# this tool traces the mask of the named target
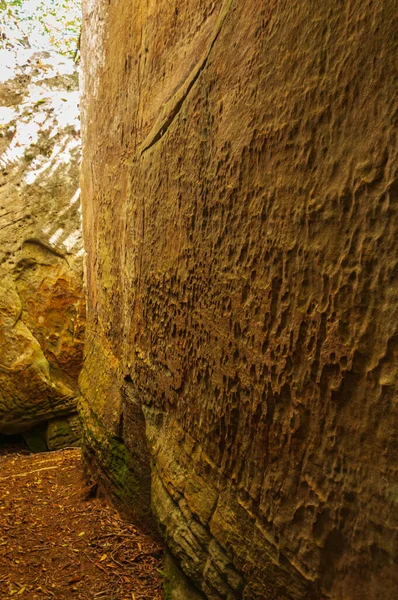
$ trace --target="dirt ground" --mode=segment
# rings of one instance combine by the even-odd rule
[[[163,598],[162,583],[163,550],[159,544],[123,518],[114,508],[107,506],[103,500],[93,497],[85,484],[80,451],[72,449],[42,454],[31,454],[21,446],[0,448],[0,600],[15,598],[34,600],[159,600]]]

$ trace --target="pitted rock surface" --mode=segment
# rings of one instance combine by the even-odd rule
[[[23,432],[57,417],[75,412],[78,393],[77,380],[82,361],[85,315],[85,302],[82,287],[82,244],[79,190],[80,138],[77,100],[78,96],[77,75],[72,62],[54,54],[20,48],[0,51],[1,70],[0,93],[0,378],[0,431],[4,433]]]
[[[394,599],[397,587],[397,358],[398,354],[397,161],[397,11],[392,0],[344,3],[201,1],[120,1],[117,6],[85,0],[83,48],[83,204],[87,253],[88,316],[87,355],[81,379],[86,450],[120,493],[125,488],[121,464],[134,465],[139,454],[132,445],[133,432],[125,420],[126,408],[142,404],[151,459],[153,510],[169,546],[187,574],[210,599],[292,600],[330,597],[336,600]],[[124,441],[128,460],[108,460],[114,440]]]

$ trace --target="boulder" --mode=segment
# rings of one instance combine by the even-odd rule
[[[68,447],[75,447],[80,445],[80,422],[77,415],[70,415],[72,416],[55,419],[49,422],[46,433],[46,443],[49,450],[56,450]]]
[[[78,110],[78,90],[77,73],[72,62],[53,53],[16,48],[0,51],[2,68],[0,84],[0,432],[8,434],[27,432],[59,417],[75,413],[78,394],[77,379],[82,363],[85,317],[85,303],[82,282],[82,258],[83,254],[79,192],[80,141]]]

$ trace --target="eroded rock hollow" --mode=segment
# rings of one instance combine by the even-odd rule
[[[81,380],[86,458],[137,516],[148,520],[148,502],[170,549],[192,581],[209,599],[307,600],[326,597],[341,600],[395,599],[397,587],[397,358],[398,354],[397,159],[397,14],[395,1],[300,2],[123,0],[117,3],[85,1],[83,33],[83,204],[87,253],[88,325],[85,362]]]

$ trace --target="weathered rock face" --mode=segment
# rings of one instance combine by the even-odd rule
[[[279,600],[329,597],[340,600],[395,599],[397,586],[397,393],[398,317],[396,80],[396,2],[386,1],[344,3],[220,1],[131,1],[86,3],[83,40],[84,206],[89,306],[86,360],[81,379],[86,455],[97,462],[123,498],[134,503],[147,494],[143,418],[151,457],[152,507],[169,546],[183,568],[209,598]]]
[[[2,66],[0,86],[0,168],[0,430],[4,433],[25,432],[40,424],[75,412],[78,393],[77,379],[82,363],[85,305],[82,283],[82,247],[79,200],[79,178],[80,144],[77,99],[77,75],[64,59],[52,54],[20,49],[1,51],[0,60]]]

